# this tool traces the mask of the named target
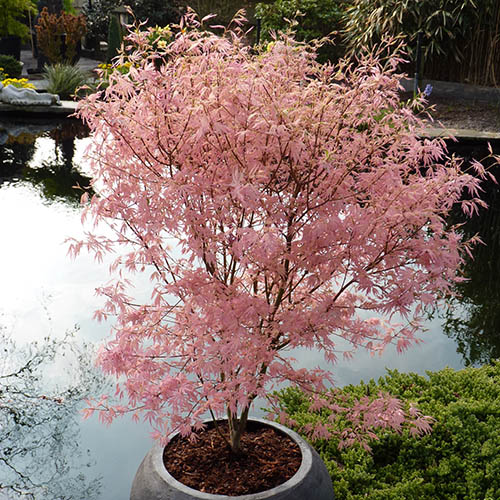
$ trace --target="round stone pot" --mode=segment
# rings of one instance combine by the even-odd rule
[[[172,477],[165,468],[163,461],[163,447],[158,443],[150,450],[140,465],[133,482],[130,500],[221,500],[225,499],[256,500],[334,500],[334,494],[331,480],[325,465],[316,451],[295,432],[279,424],[261,419],[254,418],[248,420],[273,427],[279,432],[289,437],[299,445],[302,455],[302,461],[299,469],[292,478],[280,485],[268,490],[251,494],[236,496],[231,496],[205,493],[191,488],[181,483]]]

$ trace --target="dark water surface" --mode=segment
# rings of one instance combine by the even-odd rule
[[[30,398],[7,399],[8,390],[20,383],[15,377],[7,384],[5,376],[15,371],[16,360],[28,359],[22,350],[34,343],[48,336],[58,340],[77,326],[75,337],[79,342],[97,343],[108,335],[110,324],[96,322],[91,318],[101,302],[94,295],[95,288],[107,281],[107,262],[99,264],[85,254],[74,261],[67,257],[66,237],[82,235],[78,201],[82,190],[73,186],[85,187],[89,181],[82,153],[90,141],[77,122],[24,123],[0,121],[0,352],[4,353],[0,363],[0,448],[0,498],[17,499],[16,491],[30,492],[38,499],[56,500],[63,493],[67,499],[123,500],[128,498],[131,482],[138,465],[151,445],[148,426],[122,419],[107,427],[93,418],[83,422],[77,410],[83,406],[78,400],[101,383],[89,364],[90,354],[79,344],[77,356],[68,361],[60,355],[44,361],[48,376],[37,385],[28,381],[22,388]],[[464,225],[466,233],[480,232],[487,246],[478,247],[475,261],[468,262],[466,272],[471,281],[459,286],[465,298],[460,302],[454,299],[451,310],[443,309],[429,320],[421,337],[425,342],[401,355],[389,348],[380,359],[361,352],[350,362],[341,361],[333,368],[337,383],[343,385],[384,375],[386,368],[423,373],[448,366],[458,369],[469,364],[480,364],[500,355],[499,327],[500,323],[499,261],[498,256],[500,232],[498,205],[498,188],[491,184],[486,187],[485,196],[492,207]],[[42,384],[61,387],[74,386],[74,392],[65,394],[67,405],[42,398],[51,391]],[[303,366],[325,365],[322,358],[312,351],[302,351],[295,354]],[[138,277],[135,281],[138,290],[146,294],[149,284]],[[45,435],[56,437],[39,446],[34,438]],[[46,471],[35,478],[35,472],[46,467]],[[6,446],[8,442],[17,443],[18,448]],[[78,362],[84,368],[75,372]]]

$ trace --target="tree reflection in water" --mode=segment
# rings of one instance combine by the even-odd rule
[[[0,185],[5,182],[16,182],[21,181],[28,182],[38,187],[47,200],[63,199],[67,202],[78,203],[83,192],[89,185],[90,179],[74,168],[73,161],[75,140],[88,136],[88,130],[80,121],[67,118],[63,121],[57,120],[32,122],[28,123],[18,120],[0,121]],[[40,138],[51,138],[54,145],[54,156],[49,160],[45,157],[39,165],[30,165],[36,149],[36,141]]]
[[[91,348],[75,341],[69,334],[62,341],[46,338],[40,342],[23,345],[17,344],[0,323],[0,499],[73,500],[91,500],[99,497],[101,481],[93,470],[91,457],[79,447],[80,413],[85,398],[101,392],[103,381],[93,367]],[[0,120],[0,185],[25,181],[37,186],[46,200],[62,200],[67,203],[78,203],[82,192],[72,186],[88,186],[89,179],[77,171],[73,164],[75,138],[86,136],[87,132],[79,122],[67,119],[63,121],[31,120],[27,122],[8,118]],[[43,150],[42,161],[32,161],[41,140],[49,142],[49,150],[53,146],[53,151]]]
[[[78,447],[79,430],[78,421],[81,417],[79,410],[82,406],[83,399],[102,389],[102,380],[93,367],[93,356],[88,346],[76,343],[69,333],[63,340],[44,339],[40,342],[22,346],[16,344],[3,327],[0,332],[0,431],[0,498],[10,499],[21,498],[56,500],[90,500],[98,497],[100,490],[100,478],[85,476],[90,473],[92,464],[89,456]],[[64,373],[64,380],[58,380],[55,373]]]
[[[484,192],[481,197],[488,203],[488,209],[481,209],[477,215],[467,218],[457,212],[452,214],[451,223],[463,223],[462,230],[468,238],[478,233],[483,243],[476,246],[473,252],[473,258],[466,256],[465,261],[464,276],[467,280],[457,285],[456,290],[461,298],[449,300],[450,309],[445,312],[444,332],[457,342],[457,352],[461,353],[467,366],[485,364],[500,358],[500,258],[500,200],[499,185],[490,180],[483,185]],[[485,146],[461,144],[458,153],[463,157],[481,159],[487,156],[488,152]],[[499,166],[494,166],[492,161],[483,161],[500,181]],[[497,155],[500,150],[499,144],[494,151]]]

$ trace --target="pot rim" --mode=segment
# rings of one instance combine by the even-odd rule
[[[261,492],[249,494],[234,496],[206,493],[192,488],[176,480],[167,470],[163,462],[163,451],[165,447],[160,443],[155,443],[151,451],[152,455],[151,458],[153,468],[160,478],[168,484],[171,484],[178,490],[197,499],[204,500],[218,500],[227,499],[250,500],[262,500],[269,498],[293,488],[305,479],[312,466],[313,461],[313,457],[311,449],[307,442],[294,431],[281,424],[260,418],[249,418],[248,421],[260,423],[274,428],[291,438],[299,447],[302,455],[301,465],[295,474],[289,479],[283,483],[270,489]],[[177,431],[171,435],[171,439],[179,433]],[[212,422],[212,419],[205,421],[205,423]],[[220,421],[228,420],[221,417]]]

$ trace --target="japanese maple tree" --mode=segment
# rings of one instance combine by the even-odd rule
[[[392,343],[401,351],[415,342],[423,308],[448,292],[471,240],[466,241],[445,221],[450,208],[460,201],[467,212],[481,203],[477,198],[480,177],[486,175],[478,164],[473,175],[463,172],[459,160],[447,158],[443,140],[420,139],[417,133],[418,121],[407,106],[400,106],[396,56],[384,59],[375,54],[363,55],[357,64],[318,64],[313,44],[300,44],[284,34],[259,52],[246,46],[238,31],[226,31],[221,37],[203,30],[191,16],[169,44],[152,51],[147,32],[135,31],[128,38],[135,51],[127,55],[130,70],[112,72],[107,89],[86,97],[78,111],[94,133],[91,163],[96,194],[87,204],[84,215],[97,223],[105,221],[113,231],[103,234],[96,230],[70,246],[75,255],[85,246],[98,257],[122,247],[111,269],[150,274],[152,297],[146,304],[135,300],[125,274],[99,290],[107,299],[98,317],[116,316],[112,339],[101,349],[99,362],[104,370],[121,378],[116,392],[127,401],[121,406],[108,404],[106,397],[92,404],[106,421],[126,412],[142,413],[161,437],[176,429],[188,436],[207,414],[228,416],[231,447],[237,451],[252,402],[286,381],[318,395],[332,379],[329,371],[300,369],[287,351],[297,348],[317,348],[333,364],[347,341],[346,357],[361,347],[377,353]],[[353,419],[353,432],[341,437],[344,444],[354,442],[357,431],[378,425],[400,429],[406,419],[415,433],[429,430],[429,422],[414,409],[406,410],[388,396],[382,395],[374,401],[360,401],[354,410],[318,397],[315,405],[329,404]],[[326,424],[315,430],[316,435],[328,437],[331,431]]]

